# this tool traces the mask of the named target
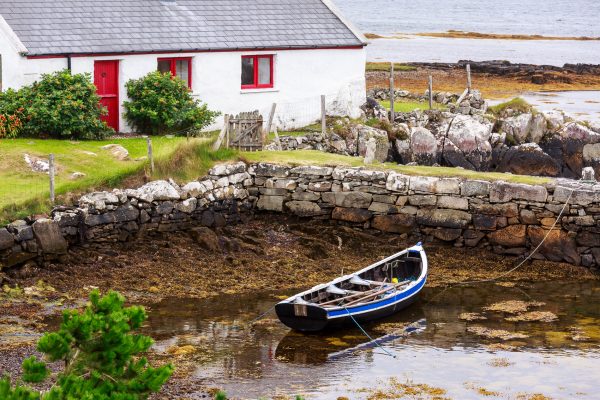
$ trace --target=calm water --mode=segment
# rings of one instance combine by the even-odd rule
[[[451,29],[486,33],[518,34],[577,37],[581,36],[600,37],[600,25],[597,20],[600,15],[600,2],[595,0],[560,0],[556,1],[518,0],[495,1],[491,0],[369,0],[337,0],[336,3],[348,18],[363,31],[388,35],[399,33],[445,32]],[[600,63],[600,41],[532,41],[457,39],[434,38],[403,35],[404,39],[374,40],[367,48],[367,59],[372,61],[419,62],[454,62],[465,59],[480,61],[501,59],[519,63],[544,64],[561,66],[567,63]]]
[[[455,0],[336,0],[335,2],[345,15],[364,31],[382,34],[404,33],[443,32],[449,30],[458,30],[488,33],[537,34],[549,36],[600,36],[600,25],[598,21],[600,14],[600,2],[593,0]]]
[[[499,399],[515,398],[520,394],[541,393],[554,399],[599,399],[597,376],[600,366],[600,285],[596,282],[575,283],[557,282],[513,287],[503,287],[492,284],[450,289],[444,292],[439,289],[426,288],[420,301],[397,316],[366,327],[373,337],[380,337],[386,333],[397,331],[402,324],[424,319],[425,330],[382,344],[395,358],[388,356],[380,349],[372,347],[354,351],[348,350],[369,341],[356,328],[325,335],[304,335],[290,331],[270,315],[251,330],[243,325],[276,302],[279,296],[269,293],[251,296],[222,296],[215,300],[167,300],[151,308],[147,331],[157,339],[155,351],[166,352],[175,347],[190,345],[194,347],[197,366],[195,377],[204,384],[224,388],[233,398],[257,398],[263,396],[305,394],[308,399],[334,399],[341,395],[355,400],[367,398],[373,389],[389,390],[390,378],[396,378],[399,382],[424,383],[447,390],[446,396],[455,399],[480,399],[479,388],[498,394],[486,398]],[[464,312],[481,312],[484,306],[503,300],[541,301],[545,303],[539,310],[552,312],[558,316],[558,321],[549,323],[507,322],[506,314],[485,312],[489,320],[466,323],[457,317]],[[472,325],[527,334],[527,338],[515,340],[484,339],[466,330]],[[486,345],[501,343],[515,346],[514,350],[493,350]],[[574,341],[571,336],[576,331],[588,338],[584,341]]]

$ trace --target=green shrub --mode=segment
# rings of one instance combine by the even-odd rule
[[[16,91],[12,89],[9,89],[4,92],[0,92],[0,138],[14,138],[21,135],[27,119],[25,108],[26,104],[26,94],[29,89],[24,89],[20,91]]]
[[[512,110],[515,114],[519,114],[528,113],[533,111],[533,106],[523,99],[518,97],[511,100],[489,107],[488,111],[495,116],[503,116],[508,110]]]
[[[90,74],[72,74],[67,70],[48,74],[43,74],[40,80],[17,91],[9,90],[0,94],[0,115],[9,116],[17,116],[22,124],[5,136],[25,135],[43,137],[87,139],[101,139],[112,131],[100,118],[106,111],[100,104],[100,97],[96,94],[96,86],[92,83]]]
[[[183,80],[168,73],[163,74],[157,71],[135,80],[131,80],[126,83],[127,93],[131,101],[124,102],[125,116],[129,123],[140,132],[159,134],[178,132],[190,129],[199,130],[211,124],[219,113],[208,110],[206,105],[193,98],[189,89]]]
[[[97,290],[90,293],[90,303],[83,312],[73,311],[65,311],[59,331],[42,335],[38,343],[37,350],[44,353],[49,362],[61,361],[65,369],[58,374],[56,382],[49,391],[40,393],[18,384],[13,389],[8,376],[0,380],[0,399],[21,400],[116,399],[138,400],[147,399],[150,394],[159,390],[172,374],[173,368],[170,364],[156,368],[149,366],[146,358],[139,355],[148,350],[153,342],[151,338],[130,332],[140,328],[146,317],[144,309],[138,306],[124,308],[124,297],[113,291],[101,298]],[[49,374],[46,364],[31,356],[23,362],[23,380],[30,382],[42,382]]]

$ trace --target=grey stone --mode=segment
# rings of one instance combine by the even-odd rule
[[[260,188],[259,191],[262,194],[272,196],[283,196],[288,194],[288,190],[287,189],[279,188]]]
[[[408,201],[410,205],[419,206],[432,206],[436,205],[437,201],[437,196],[433,195],[410,195],[412,196],[408,196]]]
[[[218,176],[226,176],[246,172],[246,164],[243,162],[239,162],[232,164],[219,164],[215,166],[209,170],[209,175]]]
[[[281,189],[292,190],[296,189],[297,185],[296,181],[292,179],[274,179],[270,178],[272,179],[267,179],[265,182],[265,188],[272,189]]]
[[[463,211],[446,209],[436,209],[432,210],[426,209],[419,209],[417,213],[417,222],[420,224],[430,226],[452,228],[465,228],[471,221],[471,214]]]
[[[315,203],[310,201],[290,201],[284,204],[293,214],[303,217],[314,216],[323,214],[323,210]]]
[[[297,191],[292,194],[292,198],[293,200],[304,201],[316,201],[320,199],[320,194],[312,192],[301,191]],[[331,192],[330,195],[332,195]]]
[[[348,222],[359,223],[363,223],[367,221],[371,218],[372,214],[370,211],[364,209],[358,208],[335,207],[333,211],[331,218],[335,220],[340,220]]]
[[[193,198],[188,199],[181,202],[177,202],[175,205],[175,209],[176,209],[181,212],[188,214],[190,214],[195,211],[197,204],[197,199],[193,197]]]
[[[522,209],[520,213],[520,220],[522,224],[531,225],[537,225],[540,223],[539,222],[534,212],[530,210],[524,209]]]
[[[444,208],[462,210],[469,210],[469,202],[467,198],[458,197],[444,196],[439,196],[437,200],[437,206],[440,208]]]
[[[182,189],[183,193],[187,196],[184,197],[196,197],[203,196],[207,191],[207,189],[202,183],[195,181],[186,184]]]
[[[529,201],[544,203],[546,201],[548,194],[545,187],[537,185],[531,185],[503,182],[505,181],[499,181],[493,183],[490,189],[490,194],[489,198],[491,203],[501,203],[508,202],[514,199],[519,199]]]
[[[372,194],[361,192],[334,192],[335,200],[335,205],[341,207],[364,208],[368,208],[371,203],[372,199]]]
[[[381,231],[395,233],[408,233],[413,231],[415,227],[415,220],[414,216],[406,214],[394,214],[390,215],[374,216],[371,224],[372,228],[377,229]]]
[[[165,215],[169,214],[173,211],[174,207],[174,203],[170,201],[164,201],[159,204],[156,208],[156,212],[161,215]]]
[[[402,207],[387,203],[372,202],[368,209],[368,210],[375,213],[382,214],[394,214],[399,213]]]
[[[397,196],[391,195],[378,194],[374,194],[373,197],[373,201],[375,202],[392,204],[396,204],[397,200]],[[403,203],[401,204],[397,204],[398,205],[402,206],[405,204]]]
[[[387,178],[386,185],[386,189],[393,192],[407,193],[409,186],[409,176],[401,174],[394,172],[390,172]]]
[[[253,166],[249,171],[250,175],[285,178],[289,176],[290,171],[290,167],[280,165],[276,164],[262,163],[258,163]]]
[[[123,146],[116,144],[107,144],[109,145],[102,146],[101,149],[109,151],[112,156],[116,159],[122,161],[128,160],[129,159],[129,155],[128,150],[123,147]]]
[[[117,208],[114,212],[115,220],[117,222],[122,222],[133,221],[137,219],[139,215],[139,210],[133,206],[129,205],[130,206],[121,206]]]
[[[476,180],[466,180],[461,183],[460,187],[460,191],[462,196],[470,197],[483,196],[488,196],[490,191],[490,182],[486,181]]]
[[[68,243],[62,235],[59,224],[49,219],[39,219],[33,223],[33,231],[40,249],[46,254],[66,254],[68,247]]]
[[[416,176],[411,176],[409,186],[410,189],[416,192],[438,194],[460,194],[460,180],[453,178],[422,177]]]
[[[179,192],[170,184],[167,181],[161,180],[147,183],[137,190],[140,194],[139,199],[149,202],[156,201],[175,200],[179,200],[180,198]]]
[[[487,204],[476,204],[472,206],[474,212],[482,214],[503,216],[506,217],[514,217],[518,216],[518,208],[517,204],[513,203],[495,204]]]
[[[8,230],[4,228],[0,228],[0,251],[4,250],[9,249],[13,246],[14,242],[14,237]]]
[[[28,225],[26,221],[22,220],[17,220],[8,225],[7,229],[16,236],[16,240],[20,242],[31,240],[33,239],[33,232],[32,227]]]
[[[331,176],[333,172],[333,168],[329,167],[309,166],[298,166],[290,170],[290,173],[295,174],[301,175],[316,176]]]
[[[330,182],[318,182],[312,183],[312,182],[308,184],[308,189],[315,192],[325,192],[330,191],[332,187],[332,183]]]
[[[257,208],[260,210],[276,211],[280,212],[283,211],[283,203],[284,197],[282,196],[262,195],[259,199],[257,203]]]

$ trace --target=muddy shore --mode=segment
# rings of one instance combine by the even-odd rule
[[[600,90],[600,67],[592,65],[567,65],[563,67],[543,66],[524,64],[512,64],[500,61],[470,62],[472,71],[472,86],[481,91],[485,98],[494,99],[513,98],[525,92],[530,92],[584,90]],[[417,93],[422,93],[426,91],[428,86],[428,76],[433,76],[434,91],[446,91],[454,93],[462,93],[466,86],[466,74],[465,70],[466,60],[454,64],[442,63],[408,63],[411,70],[395,71],[395,88]],[[385,87],[389,87],[389,71],[366,71],[367,89]]]
[[[97,249],[89,247],[73,248],[63,261],[42,269],[29,265],[7,272],[6,289],[0,295],[0,301],[3,305],[0,315],[0,374],[7,373],[17,377],[21,360],[35,351],[33,344],[39,336],[65,308],[83,305],[90,289],[97,287],[104,291],[114,289],[122,292],[130,302],[146,304],[151,312],[153,305],[166,298],[214,298],[217,302],[219,294],[240,294],[269,290],[281,291],[303,289],[361,267],[415,243],[416,238],[359,230],[326,222],[315,221],[309,222],[269,215],[242,225],[218,229],[219,251],[210,251],[200,246],[192,236],[185,233],[155,235],[141,238],[134,242]],[[459,249],[439,244],[426,242],[430,266],[429,287],[446,286],[458,282],[492,278],[513,267],[520,260],[473,249]],[[586,269],[553,262],[533,261],[500,281],[502,285],[513,286],[532,281],[571,280],[598,280]],[[173,362],[178,370],[159,398],[192,398],[185,393],[197,393],[201,381],[193,372],[199,362],[184,353],[150,354],[158,362]]]

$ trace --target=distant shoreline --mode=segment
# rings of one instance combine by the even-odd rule
[[[522,40],[539,41],[543,40],[556,41],[600,41],[600,37],[576,36],[577,37],[567,36],[552,36],[520,34],[503,34],[491,33],[469,32],[454,30],[449,30],[445,32],[432,32],[410,33],[398,33],[391,35],[382,35],[375,33],[365,33],[365,37],[368,39],[406,39],[410,36],[432,37],[439,38],[470,39],[503,40]]]

